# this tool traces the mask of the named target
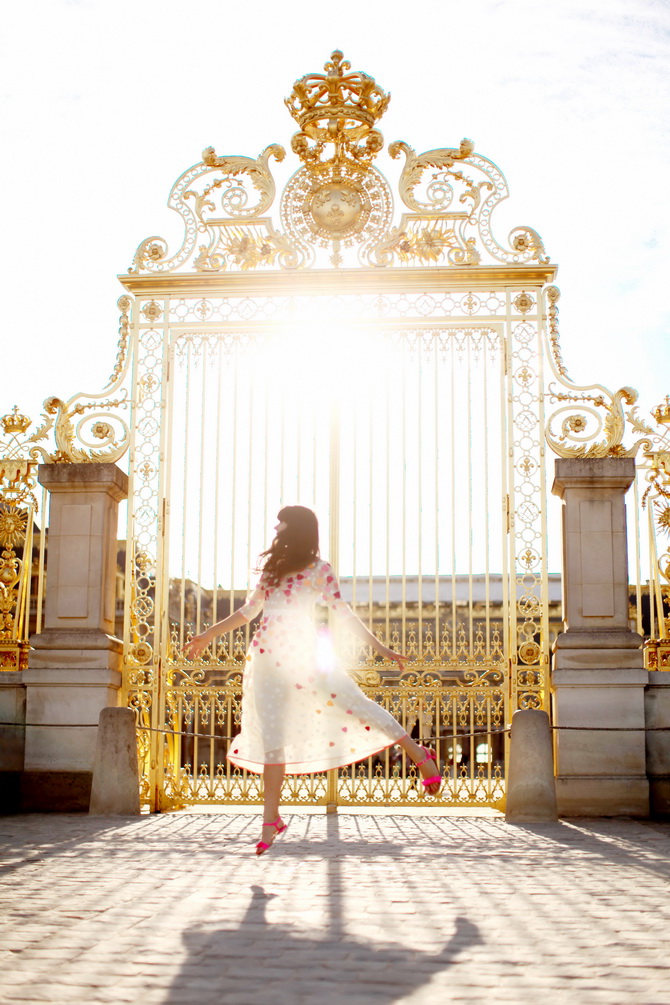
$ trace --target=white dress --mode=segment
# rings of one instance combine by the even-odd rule
[[[285,764],[288,774],[320,772],[367,758],[392,745],[405,735],[406,731],[388,712],[366,696],[331,655],[314,620],[314,604],[321,599],[344,621],[357,618],[342,598],[334,572],[328,563],[317,559],[308,567],[283,579],[277,586],[268,586],[263,577],[240,611],[249,622],[263,610],[264,615],[247,652],[243,684],[241,732],[232,740],[227,756],[232,763],[247,770],[262,772],[265,764]]]

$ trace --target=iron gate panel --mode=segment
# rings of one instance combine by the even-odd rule
[[[407,673],[400,678],[350,641],[338,640],[339,653],[362,686],[421,736],[437,743],[449,774],[442,798],[447,804],[499,804],[504,792],[505,731],[511,703],[542,704],[548,655],[539,641],[544,626],[543,469],[537,389],[538,325],[526,317],[515,318],[508,291],[487,295],[488,310],[475,320],[456,309],[475,295],[453,297],[450,317],[442,317],[444,299],[420,294],[423,318],[369,318],[338,332],[331,324],[320,337],[314,323],[287,321],[285,305],[276,297],[280,323],[233,320],[229,326],[170,321],[175,305],[164,299],[158,319],[156,300],[136,303],[137,417],[133,430],[134,560],[129,565],[128,698],[140,713],[146,797],[156,806],[260,800],[260,783],[225,762],[225,746],[240,724],[240,681],[250,629],[223,639],[194,666],[180,656],[188,637],[241,603],[278,507],[293,500],[315,507],[322,521],[322,549],[339,569],[344,595],[378,636],[408,655]],[[420,801],[413,769],[388,754],[335,776],[290,782],[294,801],[405,804]],[[333,316],[333,297],[302,304],[315,316]],[[345,390],[330,395],[333,373],[339,373]],[[312,380],[324,358],[329,381]],[[346,319],[347,297],[341,294],[335,302]],[[202,301],[180,297],[183,312]]]

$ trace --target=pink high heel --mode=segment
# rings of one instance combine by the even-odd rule
[[[426,779],[422,779],[422,784],[426,790],[426,794],[432,796],[436,796],[439,792],[443,780],[441,774],[437,774]],[[416,763],[415,767],[419,768],[431,760],[435,762],[436,768],[439,768],[435,751],[422,745],[422,749],[426,755],[422,761]]]
[[[256,846],[256,855],[259,856],[265,853],[270,848],[276,837],[287,829],[288,824],[284,824],[279,816],[275,822],[265,823],[261,826],[266,827],[273,827],[276,829],[276,833],[273,839],[273,842],[267,843],[263,841],[259,841]]]

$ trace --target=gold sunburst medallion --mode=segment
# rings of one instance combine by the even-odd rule
[[[0,510],[0,545],[5,548],[12,548],[23,541],[25,537],[27,525],[27,512],[12,508],[7,507]]]

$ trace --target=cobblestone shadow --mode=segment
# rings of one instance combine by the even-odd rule
[[[304,1003],[361,1005],[395,1003],[428,984],[435,974],[450,967],[460,952],[482,943],[478,927],[463,916],[455,917],[453,933],[446,943],[434,951],[418,952],[399,944],[367,943],[337,931],[322,930],[311,937],[295,931],[286,924],[271,924],[266,917],[266,906],[276,895],[257,885],[251,887],[251,897],[245,916],[237,927],[208,930],[198,925],[183,931],[183,939],[188,958],[165,998],[166,1005],[179,1005],[196,1001],[201,1005],[227,1005],[240,1002],[267,1005],[300,1005]]]
[[[661,821],[584,818],[558,821],[554,823],[514,824],[512,830],[533,840],[541,839],[545,842],[546,856],[552,855],[558,862],[564,852],[580,851],[612,866],[625,867],[662,878],[670,883],[670,824]]]

